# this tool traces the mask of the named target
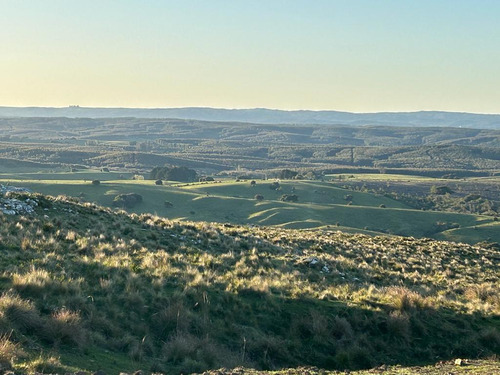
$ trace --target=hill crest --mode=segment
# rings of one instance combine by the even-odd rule
[[[50,107],[0,107],[0,117],[31,117],[110,118],[119,117],[184,119],[209,121],[257,123],[264,124],[303,124],[346,125],[413,126],[427,127],[432,126],[473,128],[480,129],[500,129],[500,114],[482,114],[455,112],[433,111],[405,112],[356,113],[328,110],[315,111],[311,110],[282,110],[261,108],[247,109],[229,109],[198,107],[172,108],[100,108],[71,106],[58,108]]]

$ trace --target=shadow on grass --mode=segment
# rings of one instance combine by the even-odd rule
[[[283,297],[280,291],[262,292],[251,289],[242,289],[237,293],[226,292],[225,284],[190,287],[171,279],[159,285],[149,276],[120,267],[108,267],[101,264],[76,261],[72,264],[76,273],[85,275],[85,282],[77,287],[57,288],[48,284],[47,289],[17,288],[21,297],[33,301],[35,309],[26,317],[26,311],[10,311],[6,316],[11,328],[28,338],[53,347],[62,352],[68,348],[80,348],[82,366],[92,369],[106,368],[106,364],[88,362],[87,353],[99,348],[126,355],[140,364],[147,364],[151,370],[173,373],[201,371],[212,368],[244,365],[264,369],[272,369],[310,365],[328,369],[351,369],[368,368],[382,364],[420,365],[458,357],[472,358],[500,353],[499,317],[460,314],[452,310],[408,307],[398,309],[385,305],[378,305],[377,309],[364,308],[343,302],[303,298],[294,299]],[[79,312],[79,321],[53,323],[54,311],[63,307],[67,310]],[[44,323],[56,328],[40,330]],[[26,319],[37,322],[27,326]],[[9,283],[3,278],[3,286]],[[49,337],[51,331],[56,337]]]
[[[452,309],[424,307],[409,303],[391,306],[380,303],[362,306],[346,301],[309,298],[290,298],[286,289],[235,287],[229,284],[237,279],[214,283],[201,279],[195,283],[200,268],[190,261],[207,253],[218,256],[231,252],[242,254],[251,253],[250,244],[260,242],[265,252],[282,251],[273,243],[248,233],[227,228],[227,233],[217,232],[217,245],[210,246],[207,238],[198,239],[197,234],[204,232],[192,224],[173,224],[169,227],[147,225],[127,216],[110,216],[79,219],[78,234],[86,238],[96,219],[124,234],[126,229],[129,242],[121,247],[107,247],[98,252],[91,242],[83,249],[67,238],[64,246],[44,250],[13,244],[0,255],[2,263],[21,262],[16,268],[19,279],[4,275],[0,282],[4,290],[12,290],[11,294],[2,296],[0,326],[4,332],[13,331],[13,337],[26,348],[49,348],[62,355],[68,350],[77,349],[79,356],[72,356],[71,363],[91,370],[117,368],[109,363],[91,362],[91,354],[97,350],[107,350],[121,358],[125,355],[148,370],[175,373],[198,372],[214,368],[244,366],[265,369],[273,369],[310,365],[328,369],[350,369],[367,368],[383,364],[422,365],[459,357],[472,358],[500,353],[500,317],[464,314]],[[172,257],[163,265],[173,270],[165,277],[155,275],[155,263],[144,266],[141,252],[156,253],[158,248]],[[289,269],[284,260],[275,256],[267,266],[281,273]],[[224,267],[235,267],[239,259],[236,255]],[[111,243],[113,236],[105,236],[101,241]],[[225,274],[214,265],[210,272]],[[362,279],[370,280],[370,276],[357,274]],[[257,275],[261,265],[251,270]],[[47,228],[48,233],[56,232],[56,228]],[[331,280],[345,284],[349,281]]]

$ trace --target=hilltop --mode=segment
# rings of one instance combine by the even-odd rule
[[[0,261],[2,266],[0,308],[0,363],[5,368],[12,366],[18,371],[41,371],[47,373],[101,369],[109,373],[142,369],[148,371],[175,373],[200,372],[221,367],[232,368],[277,369],[310,365],[328,369],[361,369],[384,365],[423,365],[456,358],[486,357],[500,353],[499,249],[425,239],[348,234],[332,230],[299,230],[202,222],[175,221],[148,214],[129,214],[63,197],[56,198],[23,192],[8,192],[11,199],[36,201],[32,215],[0,215]]]

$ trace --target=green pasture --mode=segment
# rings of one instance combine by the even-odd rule
[[[41,181],[52,180],[56,181],[65,180],[71,180],[83,182],[97,179],[102,180],[110,180],[129,179],[132,177],[132,173],[120,172],[113,171],[109,172],[103,172],[99,170],[92,170],[86,169],[74,172],[70,172],[66,170],[52,171],[39,171],[35,172],[28,170],[6,171],[3,168],[0,174],[0,179],[26,180]]]
[[[375,173],[371,174],[367,173],[345,173],[343,174],[329,174],[324,176],[336,182],[344,180],[353,180],[376,181],[415,182],[420,182],[447,181],[447,179],[440,178],[436,178],[424,176],[413,175],[393,174],[389,174]]]
[[[187,190],[214,195],[249,198],[253,198],[256,194],[263,195],[266,200],[278,200],[284,194],[296,194],[299,198],[299,203],[311,203],[324,205],[335,204],[339,204],[344,205],[348,203],[347,196],[352,195],[352,205],[363,206],[377,207],[383,204],[391,208],[408,208],[408,206],[389,198],[366,193],[350,191],[336,187],[329,183],[314,181],[300,181],[296,180],[284,181],[280,183],[281,189],[276,191],[270,189],[271,180],[264,181],[260,180],[256,180],[256,184],[252,186],[249,181],[237,182],[227,182],[204,184],[192,184],[185,187]]]
[[[381,174],[373,173],[375,174],[363,173],[349,173],[347,174],[329,174],[324,176],[332,182],[339,183],[343,181],[351,181],[382,182],[405,182],[418,184],[419,183],[427,183],[444,184],[458,180],[452,179],[439,178],[424,176],[396,174]],[[500,183],[500,176],[490,176],[488,177],[473,177],[461,178],[460,180],[478,183]]]
[[[492,242],[499,242],[500,238],[500,222],[487,222],[481,225],[473,226],[468,226],[460,228],[447,230],[436,235],[435,238],[450,241],[469,243],[475,243],[483,241]]]
[[[368,193],[355,192],[337,188],[326,182],[306,181],[282,181],[280,190],[276,191],[269,189],[270,181],[257,181],[253,187],[249,181],[237,182],[231,181],[184,184],[166,182],[159,186],[150,180],[106,180],[102,178],[107,173],[101,173],[101,185],[96,186],[91,183],[91,179],[29,180],[0,180],[0,183],[29,187],[34,191],[54,196],[63,195],[78,197],[84,200],[106,206],[112,206],[114,197],[119,194],[136,193],[143,197],[143,202],[126,211],[137,213],[151,213],[172,219],[261,225],[300,229],[317,228],[326,226],[337,227],[342,230],[378,234],[382,233],[418,237],[427,237],[473,243],[485,240],[500,242],[500,232],[491,217],[444,212],[426,211],[410,209],[403,204],[386,197]],[[279,201],[282,194],[295,194],[300,198],[297,203]],[[253,197],[258,194],[263,195],[265,199],[259,202]],[[347,195],[352,196],[351,205],[346,199]],[[169,202],[173,205],[169,208],[164,202]],[[459,227],[452,230],[445,230],[450,227]]]

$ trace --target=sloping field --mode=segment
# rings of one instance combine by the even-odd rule
[[[21,202],[30,199],[38,202],[35,213],[27,216],[0,215],[0,287],[0,362],[4,368],[13,367],[16,373],[63,373],[80,370],[93,371],[100,369],[110,374],[140,369],[171,374],[199,372],[223,367],[274,370],[304,366],[341,370],[367,369],[384,365],[424,366],[458,358],[488,357],[500,353],[499,255],[497,250],[470,245],[400,237],[353,235],[330,230],[297,230],[199,222],[177,222],[148,214],[131,216],[105,208],[37,195],[14,194]],[[484,361],[485,373],[496,365]]]
[[[281,182],[279,191],[271,190],[269,181],[257,181],[253,187],[249,181],[239,182],[203,183],[185,184],[173,183],[156,186],[153,181],[117,180],[103,180],[99,186],[92,185],[90,180],[85,181],[79,180],[0,180],[3,183],[26,186],[38,192],[53,195],[68,195],[109,207],[113,205],[113,200],[118,194],[137,193],[143,197],[143,201],[133,207],[126,208],[129,212],[142,213],[152,213],[172,219],[186,219],[198,221],[207,221],[278,226],[288,228],[313,228],[329,226],[341,228],[351,231],[355,230],[398,235],[435,238],[473,243],[486,240],[500,242],[500,225],[490,217],[446,212],[425,211],[410,209],[401,203],[381,195],[350,191],[334,187],[328,183],[307,181],[289,181]],[[299,198],[297,203],[279,201],[283,194],[296,194]],[[265,199],[257,201],[254,195],[262,195]]]

